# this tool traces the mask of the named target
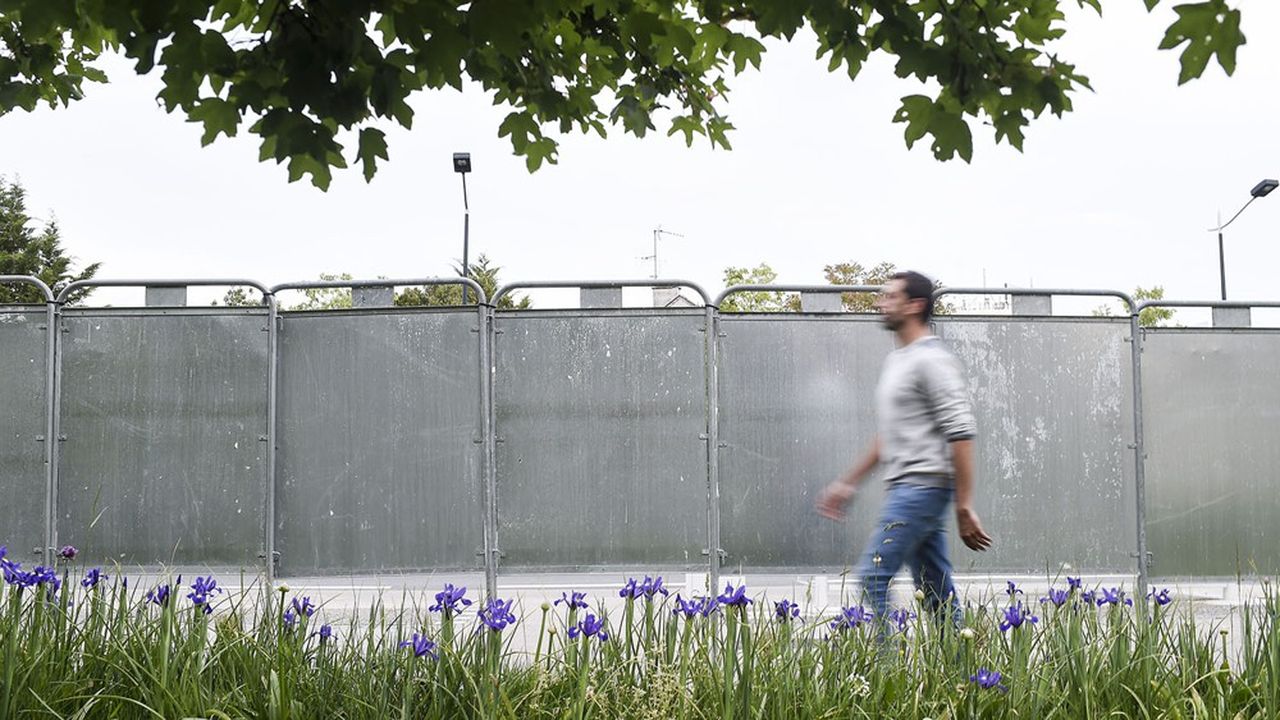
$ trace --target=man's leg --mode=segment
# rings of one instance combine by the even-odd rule
[[[926,609],[945,625],[949,615],[950,624],[958,628],[962,619],[962,613],[953,582],[951,565],[947,545],[946,513],[950,505],[951,491],[932,490],[941,498],[935,498],[931,508],[933,529],[925,534],[909,561],[916,587],[924,592]]]
[[[901,483],[891,486],[886,495],[875,530],[872,532],[860,563],[859,572],[864,602],[870,606],[882,628],[887,621],[888,605],[888,588],[894,576],[906,561],[915,555],[924,532],[932,528],[932,522],[928,515],[930,503],[927,494],[930,489]]]

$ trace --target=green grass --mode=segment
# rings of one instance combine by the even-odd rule
[[[146,588],[124,587],[115,576],[91,590],[80,587],[80,575],[64,571],[62,590],[54,594],[48,583],[25,589],[9,584],[0,595],[0,718],[546,718],[1228,718],[1273,718],[1280,715],[1280,602],[1267,584],[1262,597],[1242,608],[1244,637],[1234,639],[1239,652],[1228,659],[1226,638],[1215,628],[1199,627],[1179,603],[1153,608],[1147,621],[1133,607],[1085,605],[1076,594],[1061,608],[1027,599],[1040,621],[1001,633],[1004,598],[967,608],[964,631],[942,627],[924,609],[880,643],[872,624],[837,632],[822,618],[779,621],[761,599],[747,608],[721,607],[708,618],[675,615],[673,598],[635,599],[605,621],[609,639],[568,638],[567,629],[598,610],[545,606],[519,621],[539,628],[531,652],[514,652],[509,629],[495,633],[477,622],[475,606],[448,620],[407,595],[392,606],[378,601],[358,615],[331,619],[324,608],[290,628],[281,621],[293,595],[262,588],[215,597],[215,612],[206,616],[179,587],[163,607],[145,600]],[[416,632],[433,640],[438,659],[399,646]],[[983,689],[969,679],[982,668],[999,671],[1003,688]],[[324,641],[318,633],[322,623],[331,623],[336,635]]]

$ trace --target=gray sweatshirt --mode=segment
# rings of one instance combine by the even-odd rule
[[[938,487],[953,487],[954,469],[949,442],[974,438],[975,423],[962,368],[958,360],[937,337],[929,335],[891,352],[885,360],[876,393],[876,405],[880,446],[880,461],[887,483],[903,482]]]

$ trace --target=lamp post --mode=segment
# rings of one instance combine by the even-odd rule
[[[1280,181],[1273,179],[1264,179],[1254,186],[1250,192],[1251,196],[1250,200],[1246,202],[1244,206],[1224,224],[1220,224],[1217,228],[1211,228],[1210,231],[1216,231],[1218,235],[1221,299],[1225,301],[1227,297],[1226,290],[1223,230],[1242,214],[1247,207],[1256,199],[1267,196],[1280,185]]]
[[[466,186],[466,176],[472,169],[470,153],[453,153],[453,169],[461,175],[464,204],[464,239],[462,261],[462,277],[469,277],[468,253],[469,249],[469,207]],[[468,288],[464,285],[462,291],[462,302],[465,306],[468,302]]]

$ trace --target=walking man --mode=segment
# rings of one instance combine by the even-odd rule
[[[895,333],[898,347],[886,358],[876,392],[877,434],[864,458],[824,489],[817,501],[817,511],[826,518],[840,520],[863,479],[879,465],[888,486],[878,525],[872,533],[858,569],[865,598],[881,623],[886,617],[889,583],[904,563],[910,567],[916,587],[924,592],[926,606],[941,617],[946,602],[954,624],[962,618],[947,550],[946,512],[953,499],[960,539],[972,550],[985,551],[992,543],[973,508],[975,423],[960,363],[930,330],[934,286],[930,279],[915,271],[894,274],[875,302],[886,327]]]

